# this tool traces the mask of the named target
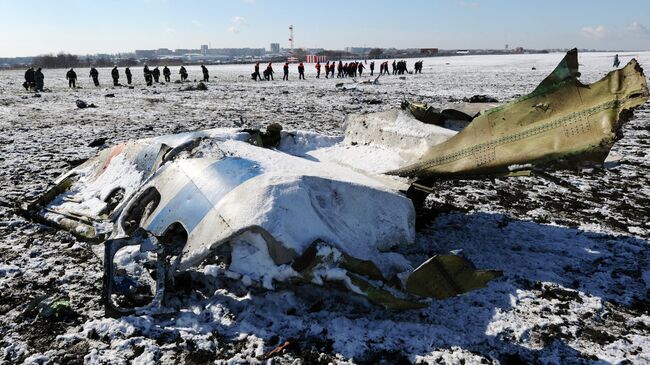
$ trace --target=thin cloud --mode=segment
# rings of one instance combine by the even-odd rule
[[[646,37],[650,36],[650,29],[644,25],[639,23],[635,21],[628,25],[627,30],[631,33],[638,36]]]
[[[478,8],[480,7],[480,3],[473,1],[457,0],[456,3],[460,6],[466,8]]]
[[[583,27],[581,31],[582,35],[587,38],[594,39],[600,39],[604,38],[607,34],[607,31],[605,27],[601,25],[599,25],[595,27]]]
[[[236,16],[232,18],[232,22],[237,25],[245,25],[247,24],[245,18],[240,16]]]
[[[240,33],[240,29],[234,26],[233,26],[226,28],[227,32],[229,32],[234,34],[238,34]]]

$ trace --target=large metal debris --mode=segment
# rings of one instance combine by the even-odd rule
[[[505,105],[482,112],[461,132],[417,121],[416,117],[469,118],[464,114],[434,110],[425,104],[409,103],[404,108],[384,112],[347,116],[344,139],[301,131],[286,132],[277,124],[262,130],[215,129],[126,142],[105,150],[61,177],[51,189],[21,207],[28,216],[68,230],[81,237],[104,242],[104,301],[108,315],[160,310],[165,298],[165,291],[177,273],[194,268],[210,256],[225,255],[231,277],[260,280],[260,286],[272,289],[274,280],[298,284],[336,282],[388,309],[422,308],[421,298],[447,298],[479,288],[502,273],[477,269],[466,259],[457,255],[437,255],[416,266],[394,250],[415,242],[415,212],[413,204],[402,192],[410,186],[402,179],[378,173],[392,169],[391,174],[418,178],[410,187],[429,193],[428,179],[523,175],[535,171],[602,163],[632,110],[647,100],[648,90],[642,70],[635,60],[592,85],[578,83],[577,53],[573,50],[534,92]]]
[[[575,49],[568,53],[553,72],[531,93],[506,104],[482,113],[458,134],[443,143],[433,146],[414,164],[389,172],[389,174],[421,179],[452,178],[476,175],[512,175],[517,170],[536,170],[574,168],[603,163],[615,141],[621,137],[620,131],[623,122],[630,118],[633,109],[645,103],[649,95],[645,76],[642,69],[634,58],[625,67],[611,72],[601,80],[590,85],[582,84],[579,80],[577,53]]]

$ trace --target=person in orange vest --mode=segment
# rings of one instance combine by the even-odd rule
[[[286,61],[283,67],[283,80],[284,80],[288,81],[289,69],[289,63],[287,62]]]
[[[304,66],[303,62],[300,62],[298,66],[299,78],[300,79],[304,80],[305,79],[304,70],[305,69]]]
[[[317,62],[315,66],[317,73],[316,78],[320,78],[320,74],[321,66],[319,62],[317,60]]]
[[[325,71],[325,77],[326,79],[329,78],[330,68],[329,62],[328,61],[324,67]]]

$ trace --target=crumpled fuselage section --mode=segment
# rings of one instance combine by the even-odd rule
[[[602,164],[614,142],[620,137],[621,124],[631,116],[629,112],[649,99],[646,78],[635,60],[590,86],[578,82],[577,52],[571,50],[554,71],[530,94],[473,116],[451,109],[438,109],[422,104],[404,102],[404,108],[346,117],[344,138],[302,131],[284,131],[278,124],[264,133],[258,130],[214,129],[125,142],[105,150],[60,178],[52,188],[21,208],[32,217],[70,231],[79,236],[104,243],[104,299],[108,314],[122,314],[163,308],[164,292],[177,272],[188,270],[215,256],[225,256],[223,274],[271,289],[276,282],[325,284],[334,281],[390,310],[423,307],[419,297],[446,298],[482,287],[501,273],[479,270],[460,255],[438,255],[418,264],[409,262],[398,250],[415,242],[414,190],[427,194],[436,190],[431,186],[436,179],[516,176],[558,169]],[[450,120],[469,124],[459,132],[437,125]]]

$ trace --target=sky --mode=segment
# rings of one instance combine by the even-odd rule
[[[132,52],[136,49],[179,48],[198,48],[202,44],[208,44],[215,48],[245,47],[268,48],[270,43],[277,42],[284,48],[289,47],[288,25],[295,26],[295,47],[337,49],[348,47],[471,49],[482,48],[503,49],[505,45],[535,49],[562,48],[580,48],[610,50],[650,50],[650,0],[420,0],[315,0],[115,0],[111,1],[89,0],[0,0],[0,57],[30,56],[63,52],[80,54]]]

